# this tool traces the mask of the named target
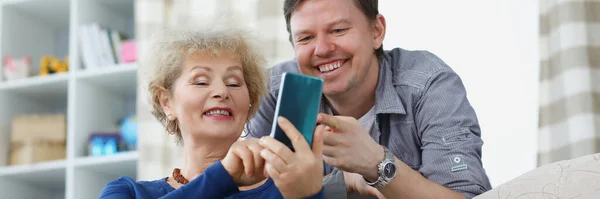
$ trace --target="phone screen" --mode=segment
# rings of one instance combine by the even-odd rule
[[[282,116],[288,119],[304,137],[311,147],[312,147],[313,136],[316,125],[319,108],[321,101],[323,83],[322,79],[295,73],[284,73],[281,78],[282,78],[278,97],[276,107],[271,134],[272,137],[285,144],[293,151],[295,151],[288,137],[282,130],[277,123],[277,117]]]

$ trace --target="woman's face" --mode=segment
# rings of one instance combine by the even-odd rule
[[[216,139],[222,141],[227,138],[233,141],[238,139],[248,118],[250,102],[247,85],[245,83],[242,65],[241,61],[229,53],[223,53],[216,57],[204,52],[197,52],[189,55],[184,62],[181,69],[181,75],[176,81],[173,88],[173,95],[168,100],[168,105],[165,109],[165,113],[170,113],[178,120],[178,124],[181,131],[184,143],[189,143],[189,139],[198,140],[209,140]]]

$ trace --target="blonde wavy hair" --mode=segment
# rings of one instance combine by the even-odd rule
[[[252,32],[245,28],[226,22],[220,21],[216,21],[211,24],[197,25],[180,25],[173,27],[166,27],[155,36],[151,45],[152,49],[150,51],[147,62],[152,69],[150,75],[148,89],[151,98],[152,108],[152,113],[158,121],[162,123],[169,134],[175,135],[178,143],[182,144],[182,137],[177,120],[169,121],[161,106],[159,97],[161,92],[165,92],[172,97],[174,84],[181,74],[181,67],[188,55],[200,52],[205,53],[209,53],[215,56],[227,53],[234,55],[241,61],[242,65],[244,78],[248,89],[251,106],[247,117],[251,118],[256,112],[259,106],[262,96],[266,93],[265,72],[264,68],[265,60],[263,56],[257,47],[255,38]]]

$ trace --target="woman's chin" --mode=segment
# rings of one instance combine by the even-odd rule
[[[238,130],[233,130],[230,128],[218,128],[216,127],[212,128],[210,127],[206,127],[208,128],[203,128],[196,132],[193,136],[197,139],[201,140],[205,139],[212,140],[216,139],[233,140],[237,140],[241,135],[242,134],[242,130],[236,131]]]

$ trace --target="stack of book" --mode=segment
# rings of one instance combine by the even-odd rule
[[[122,63],[121,54],[121,44],[128,38],[124,33],[104,27],[96,23],[89,24],[82,24],[79,29],[81,50],[80,49],[82,59],[84,64],[84,68],[88,69],[114,65]]]

